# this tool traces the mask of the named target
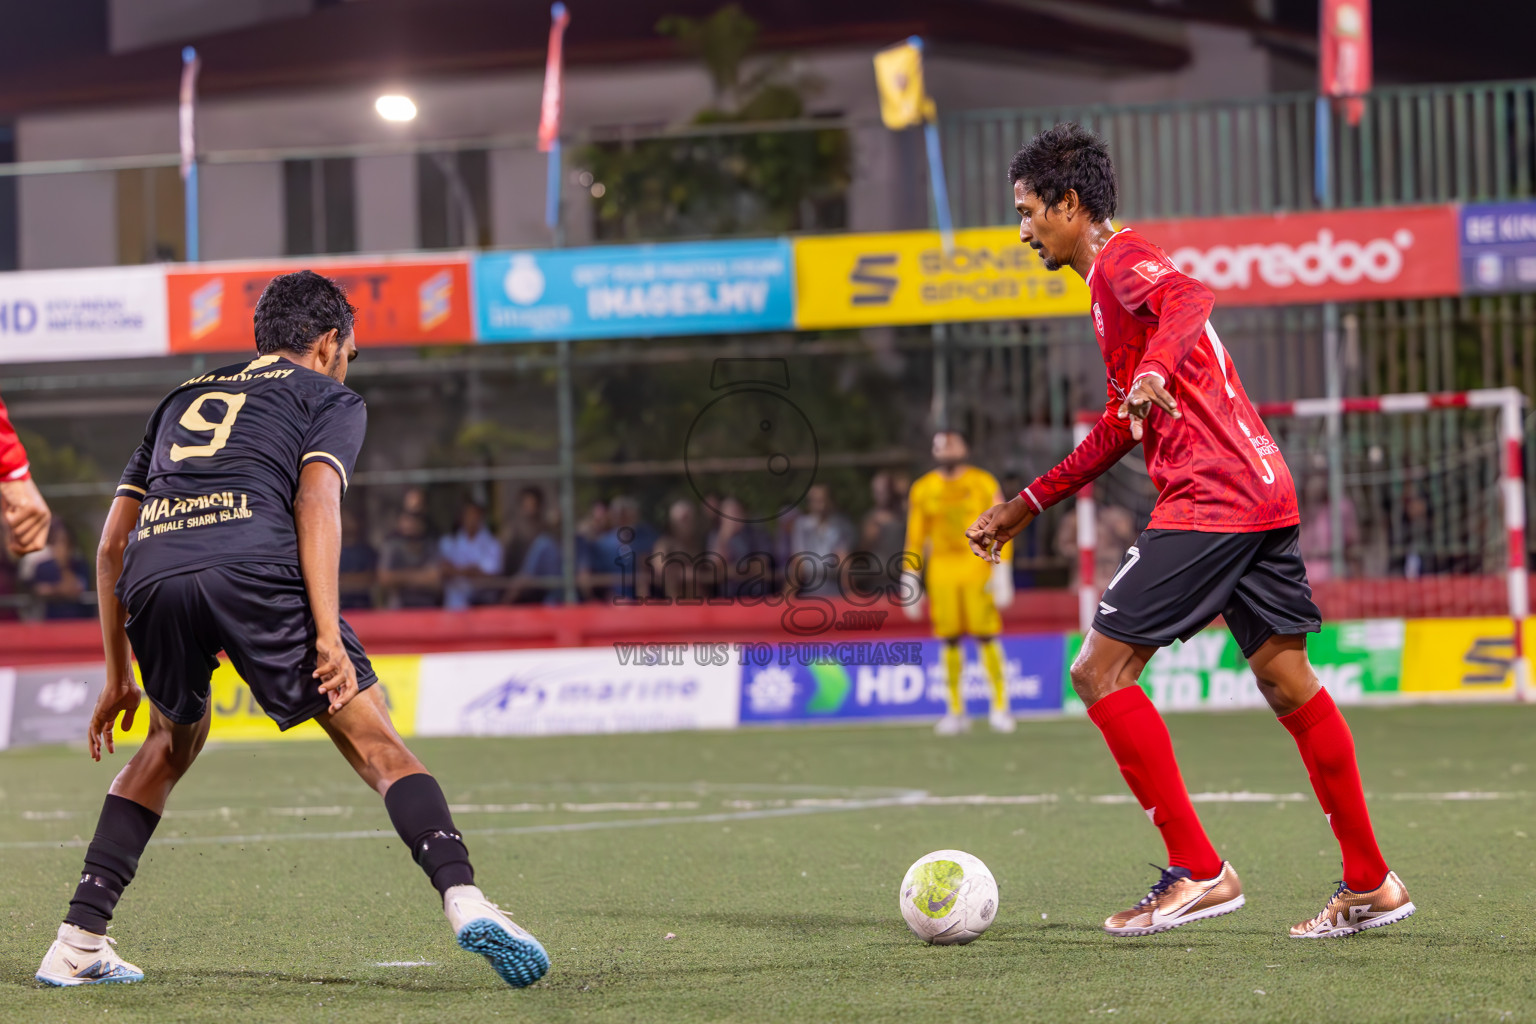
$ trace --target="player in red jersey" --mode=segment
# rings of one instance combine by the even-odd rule
[[[48,536],[51,518],[49,510],[31,477],[27,456],[8,417],[4,402],[0,399],[0,516],[4,522],[8,548],[15,557],[42,549]]]
[[[1080,446],[1016,497],[985,512],[967,533],[973,552],[990,560],[1039,513],[1091,481],[1140,443],[1159,497],[1149,523],[1110,582],[1070,675],[1134,795],[1165,841],[1169,865],[1144,899],[1107,919],[1103,928],[1114,935],[1147,935],[1234,911],[1244,904],[1240,879],[1207,838],[1184,786],[1165,724],[1136,681],[1155,650],[1191,636],[1221,614],[1244,652],[1263,695],[1293,737],[1343,855],[1343,880],[1320,914],[1289,929],[1294,938],[1343,936],[1399,921],[1415,912],[1405,887],[1381,856],[1372,831],[1348,726],[1308,662],[1304,634],[1321,629],[1300,553],[1297,500],[1289,469],[1246,395],[1233,363],[1208,319],[1214,300],[1208,288],[1177,270],[1164,252],[1130,228],[1113,228],[1118,186],[1104,141],[1075,124],[1063,124],[1040,134],[1014,156],[1010,170],[1022,242],[1035,248],[1050,271],[1070,265],[1089,285],[1094,326],[1108,374],[1106,409]]]

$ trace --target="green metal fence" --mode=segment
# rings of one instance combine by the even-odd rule
[[[977,111],[952,114],[942,120],[945,156],[956,223],[971,226],[1008,223],[1012,215],[1005,170],[1014,151],[1034,134],[1060,121],[1076,121],[1102,134],[1110,144],[1119,176],[1121,216],[1148,218],[1225,215],[1314,209],[1321,205],[1314,189],[1316,98],[1313,94],[1288,94],[1229,101]],[[1331,185],[1333,205],[1350,207],[1529,197],[1536,175],[1536,80],[1380,89],[1368,96],[1359,126],[1331,117]]]

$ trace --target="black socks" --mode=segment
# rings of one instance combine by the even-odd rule
[[[64,922],[96,934],[104,934],[123,891],[135,875],[139,859],[160,820],[160,815],[128,799],[109,794],[106,798],[94,837],[87,850],[82,876]]]
[[[424,871],[441,895],[452,886],[473,884],[474,875],[462,837],[454,827],[445,797],[435,778],[429,774],[419,773],[400,778],[389,787],[383,799],[392,822],[416,862]]]

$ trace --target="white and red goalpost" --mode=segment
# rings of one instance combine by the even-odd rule
[[[1332,517],[1327,530],[1310,534],[1327,540],[1332,555],[1311,552],[1307,562],[1318,602],[1327,618],[1428,618],[1446,616],[1509,616],[1513,626],[1515,692],[1521,700],[1531,697],[1530,671],[1524,648],[1523,625],[1530,612],[1525,547],[1526,500],[1523,467],[1524,395],[1515,387],[1440,393],[1414,393],[1339,399],[1305,399],[1257,406],[1294,475],[1302,505],[1305,556],[1309,514]],[[1123,554],[1123,523],[1143,527],[1156,495],[1140,458],[1131,457],[1077,494],[1078,606],[1081,629],[1087,630],[1097,609],[1106,562]],[[1100,522],[1106,503],[1124,507],[1120,533],[1101,551]],[[1080,442],[1100,413],[1080,415],[1073,440]],[[1321,510],[1314,499],[1327,494]]]

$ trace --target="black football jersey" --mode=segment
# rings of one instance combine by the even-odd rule
[[[366,407],[360,396],[334,379],[273,354],[198,376],[174,389],[151,415],[145,435],[122,475],[116,494],[142,500],[138,521],[130,536],[118,589],[120,595],[173,574],[229,563],[299,565],[293,506],[303,465],[317,460],[334,468],[345,490],[366,431]]]

